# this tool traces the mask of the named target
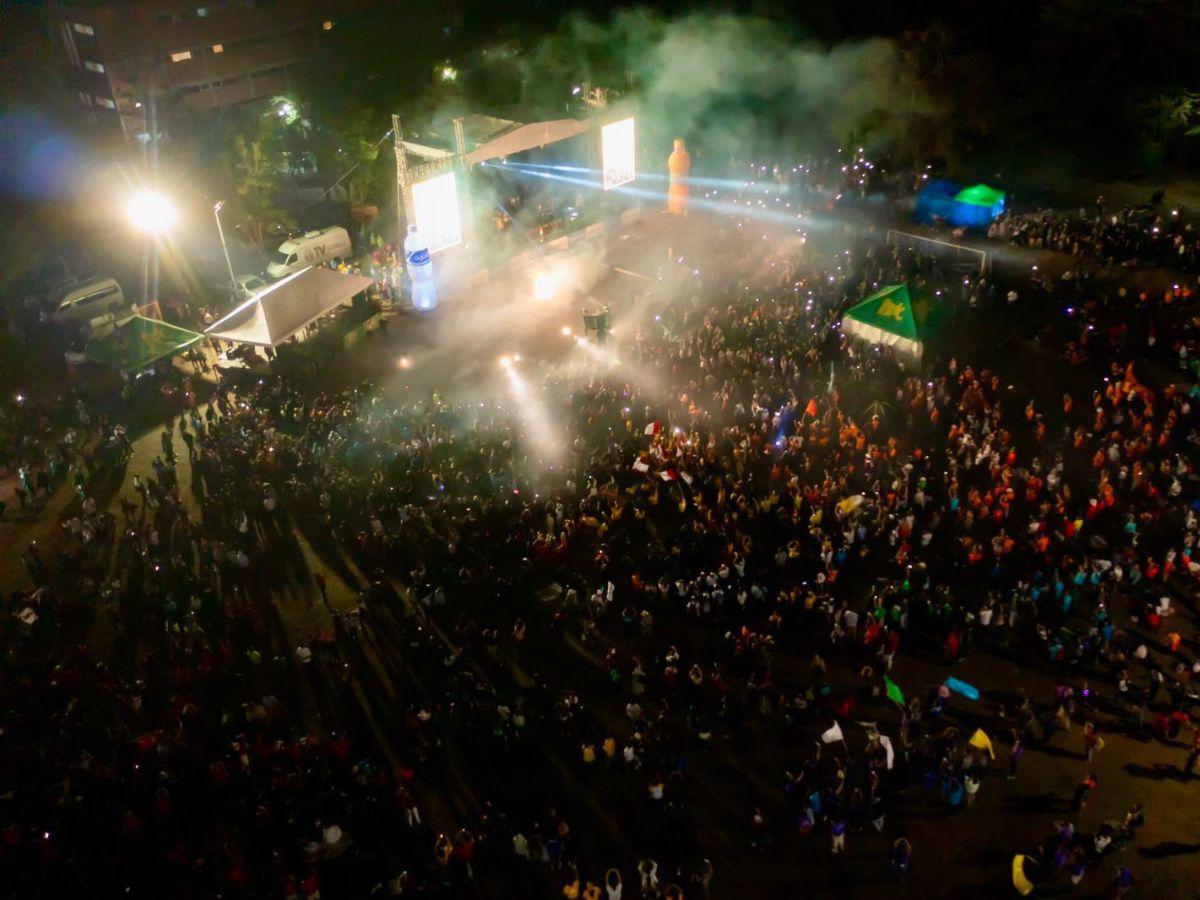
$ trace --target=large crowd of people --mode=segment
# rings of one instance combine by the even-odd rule
[[[1053,396],[1016,392],[995,365],[932,352],[918,372],[840,333],[845,306],[883,284],[907,281],[919,290],[960,290],[964,274],[861,237],[803,243],[723,219],[681,257],[648,321],[621,346],[624,366],[585,374],[549,371],[539,395],[569,438],[557,452],[533,439],[513,403],[400,400],[381,383],[336,390],[299,378],[221,382],[209,399],[182,393],[150,473],[130,475],[112,498],[99,488],[129,455],[123,432],[89,417],[58,453],[69,462],[80,439],[113,448],[98,467],[82,465],[59,541],[23,548],[31,587],[10,592],[0,624],[0,894],[7,896],[369,897],[455,890],[470,880],[510,896],[703,897],[754,873],[722,871],[722,859],[780,851],[854,853],[859,841],[884,848],[863,877],[905,879],[920,851],[907,817],[924,808],[963,812],[1041,759],[1027,750],[1079,745],[1078,779],[1061,815],[1036,817],[1019,852],[1030,883],[1087,883],[1125,894],[1138,865],[1121,851],[1153,811],[1134,803],[1121,821],[1095,821],[1086,805],[1100,785],[1091,764],[1116,732],[1179,745],[1179,769],[1194,767],[1195,636],[1180,623],[1200,572],[1193,449],[1200,437],[1200,400],[1170,362],[1195,344],[1178,313],[1190,297],[1085,296],[1044,334],[1073,366]],[[995,236],[1090,257],[1196,263],[1192,226],[1159,218],[1164,237],[1145,238],[1141,219],[1122,213],[1112,222],[1043,216],[1001,220]],[[1044,696],[964,683],[949,668],[981,647],[1054,680]],[[946,679],[911,685],[897,673],[906,654],[945,669]],[[989,281],[967,274],[965,294],[1000,295]],[[47,493],[70,475],[47,462]],[[331,578],[353,585],[354,596],[331,598]]]

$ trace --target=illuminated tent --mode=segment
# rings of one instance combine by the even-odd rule
[[[911,291],[907,284],[897,284],[883,287],[848,310],[842,320],[842,332],[872,343],[891,348],[900,358],[915,363],[921,359],[926,341],[940,323],[941,309],[934,299]]]
[[[957,193],[954,198],[954,210],[950,220],[955,226],[985,228],[1004,211],[1005,201],[1005,193],[982,184],[976,184]]]
[[[83,354],[88,361],[113,367],[125,373],[139,372],[184,351],[202,339],[201,334],[158,320],[136,315],[121,323],[111,334],[89,341]]]
[[[915,207],[915,218],[918,222],[927,223],[940,219],[956,227],[984,228],[1005,210],[1005,193],[982,184],[964,188],[954,182],[946,180],[936,180],[927,185],[917,196]]]
[[[276,347],[310,324],[365,290],[373,283],[371,278],[352,275],[321,267],[310,266],[271,285],[242,304],[206,330],[207,334],[215,338],[260,346]]]
[[[936,180],[925,186],[917,195],[915,209],[915,220],[922,223],[932,223],[935,219],[950,220],[954,212],[955,198],[962,188],[959,184],[945,180]]]

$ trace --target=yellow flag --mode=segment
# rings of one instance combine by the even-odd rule
[[[982,729],[977,729],[968,742],[972,746],[981,749],[986,750],[991,758],[995,758],[994,750],[990,739]]]
[[[1024,872],[1024,863],[1025,857],[1022,855],[1016,855],[1013,860],[1012,867],[1012,878],[1014,886],[1022,896],[1027,896],[1033,891],[1034,887],[1033,883],[1029,881]]]

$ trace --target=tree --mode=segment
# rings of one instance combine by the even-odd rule
[[[232,211],[235,224],[262,254],[265,250],[267,233],[295,227],[294,219],[279,203],[279,175],[280,166],[277,155],[267,152],[261,140],[249,140],[241,133],[235,137],[230,172],[236,198]]]

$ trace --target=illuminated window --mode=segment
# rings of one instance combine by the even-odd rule
[[[322,23],[322,29],[326,31],[330,31],[334,26],[334,22],[327,20]]]
[[[171,53],[171,60],[174,62],[180,62],[190,60],[192,55],[190,50],[182,51]]]
[[[73,23],[72,26],[74,30],[78,33],[91,36],[94,35],[94,29],[89,25],[81,23]]]
[[[101,73],[105,73],[105,66],[101,63],[90,61],[84,61],[83,66],[87,69],[94,72]]]
[[[97,104],[108,109],[116,109],[116,104],[111,98],[96,96],[95,99]]]
[[[223,52],[223,44],[217,43],[212,45],[212,54],[218,54]]]

